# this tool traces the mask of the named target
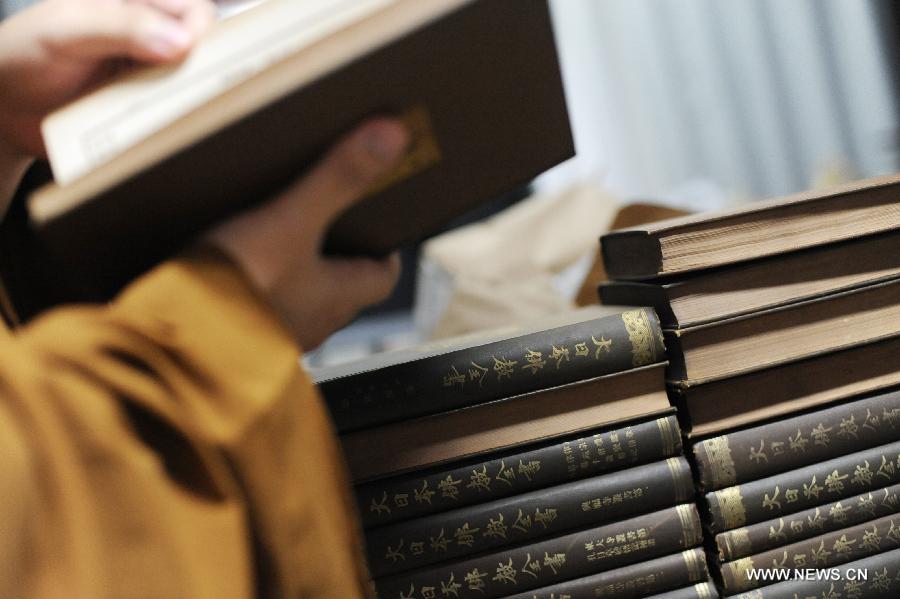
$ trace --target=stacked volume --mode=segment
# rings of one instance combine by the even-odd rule
[[[759,598],[822,596],[837,592],[849,597],[891,596],[899,590],[900,580],[883,578],[900,567],[895,549],[900,548],[900,520],[897,516],[900,467],[900,279],[900,177],[865,181],[852,186],[762,203],[734,212],[675,220],[611,234],[601,240],[607,271],[619,279],[600,288],[602,302],[655,305],[664,326],[671,365],[666,376],[695,457],[708,531],[715,537],[717,572],[724,595]],[[853,576],[856,567],[867,568],[868,581]],[[808,568],[815,571],[816,581],[802,579]]]
[[[687,596],[712,597],[704,555],[698,547],[702,539],[690,469],[682,451],[680,431],[665,391],[662,334],[655,314],[650,308],[615,311],[593,308],[527,329],[385,355],[347,369],[318,372],[317,379],[334,416],[354,481],[375,589],[380,599],[497,597],[552,598],[640,597],[677,590]]]

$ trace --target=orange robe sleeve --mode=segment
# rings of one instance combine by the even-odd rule
[[[265,597],[354,598],[368,594],[357,527],[344,467],[331,425],[317,392],[298,365],[299,352],[269,308],[228,260],[209,250],[166,263],[133,284],[111,306],[67,308],[51,313],[0,342],[0,597],[133,597],[198,598]]]

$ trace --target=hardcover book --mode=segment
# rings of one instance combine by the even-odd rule
[[[900,389],[890,392],[873,396],[703,440],[692,447],[697,467],[700,488],[709,491],[757,479],[900,439]]]
[[[860,493],[900,483],[900,441],[898,441],[768,477],[707,493],[705,498],[710,518],[707,528],[714,533],[722,532],[811,508],[833,501],[850,497]],[[821,430],[811,442],[824,442],[833,432]]]
[[[666,343],[670,350],[670,379],[689,384],[700,384],[774,366],[780,364],[883,339],[900,334],[900,278],[829,296],[714,323],[666,332]]]
[[[453,411],[344,434],[340,439],[353,480],[360,483],[417,469],[428,468],[452,461],[505,450],[524,444],[539,442],[633,419],[666,414],[671,410],[664,383],[665,362],[632,370],[497,400]]]
[[[900,235],[893,232],[885,234],[760,260],[748,263],[655,282],[614,281],[601,284],[598,290],[602,303],[608,305],[653,306],[665,328],[687,328],[781,306],[900,277]]]
[[[433,233],[452,218],[527,181],[574,153],[547,4],[540,0],[318,0],[314,2],[272,0],[217,25],[183,64],[140,72],[97,91],[47,118],[42,129],[57,182],[36,192],[28,202],[32,222],[42,240],[88,299],[107,299],[127,281],[177,251],[212,223],[273,195],[311,165],[336,138],[369,116],[394,113],[406,121],[414,139],[406,160],[333,224],[324,246],[328,253],[379,255]]]
[[[463,461],[422,472],[377,481],[356,487],[355,492],[364,527],[369,528],[386,525],[523,493],[681,455],[682,444],[676,416],[670,415],[656,419],[588,432],[583,436],[566,438],[537,446],[518,447],[478,460]],[[491,481],[486,485],[476,483],[483,480],[482,473]]]
[[[720,561],[724,562],[731,561],[825,533],[834,531],[896,513],[900,510],[900,484],[864,493],[858,496],[839,500],[785,516],[717,534],[715,539]]]
[[[700,437],[723,432],[734,428],[866,394],[883,392],[900,385],[900,365],[896,358],[900,350],[900,336],[867,344],[743,375],[699,385],[684,385],[674,388],[672,396],[684,417],[685,432],[692,437]]]
[[[492,599],[547,586],[571,579],[683,551],[699,544],[702,538],[699,516],[694,504],[682,504],[675,507],[550,539],[415,571],[375,581],[375,587],[380,597],[416,596],[443,588],[452,589],[459,599]],[[479,536],[505,535],[510,524],[497,518]],[[434,539],[436,546],[450,541]]]
[[[606,522],[624,519],[692,500],[694,493],[690,469],[685,458],[681,456],[650,464],[476,505],[369,531],[365,536],[371,575],[378,578],[509,545],[532,542],[572,530],[587,528]],[[493,482],[485,470],[475,474],[467,484],[480,485],[487,490]],[[508,524],[505,535],[485,536],[481,534],[494,521]],[[428,540],[447,538],[449,545],[438,548]],[[461,487],[463,480],[450,481]]]
[[[340,432],[344,432],[441,412],[662,362],[665,358],[665,349],[657,317],[651,309],[622,310],[599,307],[589,307],[529,324],[519,329],[483,333],[378,355],[357,362],[312,372]]]
[[[612,232],[602,237],[601,244],[606,269],[611,278],[628,279],[644,279],[673,274],[689,272],[776,255],[893,230],[900,228],[900,177],[892,176],[861,181],[828,190],[806,192],[778,199],[753,203],[731,211],[690,216]]]
[[[773,580],[751,575],[752,571],[760,569],[783,570],[792,571],[796,568],[815,568],[824,569],[882,552],[900,548],[900,516],[890,515],[765,552],[723,564],[721,570],[724,592],[731,594],[770,584]]]
[[[532,591],[510,596],[506,599],[635,599],[666,591],[679,592],[675,590],[701,580],[706,580],[708,576],[706,560],[702,549],[691,549],[684,552],[650,560],[553,585]],[[700,599],[708,599],[718,596],[713,594],[700,594]],[[658,596],[670,598],[670,593]],[[691,599],[696,596],[685,595]],[[709,590],[704,588],[701,593]]]
[[[796,599],[800,598],[867,599],[893,599],[900,595],[900,549],[894,549],[835,567],[835,575],[814,577],[803,580],[790,580],[733,595],[737,599]]]

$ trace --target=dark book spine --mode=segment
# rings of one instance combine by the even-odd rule
[[[715,536],[720,561],[727,562],[781,546],[895,513],[900,512],[900,484],[888,487],[781,517],[721,533]]]
[[[356,488],[356,498],[364,527],[369,528],[407,520],[518,494],[679,455],[682,451],[681,436],[675,415],[601,431],[594,434],[570,439],[524,452],[509,453],[490,459],[438,470],[430,474],[418,474],[392,478],[361,485]]]
[[[694,504],[683,504],[672,508],[543,541],[506,549],[457,562],[374,581],[379,599],[406,599],[434,594],[452,595],[456,599],[490,599],[510,595],[669,554],[695,547],[702,539],[699,517]]]
[[[511,545],[524,543],[561,534],[566,531],[591,527],[599,524],[673,506],[693,499],[694,490],[690,468],[685,457],[675,457],[662,461],[618,472],[614,475],[599,476],[385,527],[374,529],[367,534],[368,557],[372,576],[377,578]]]
[[[692,586],[647,597],[645,599],[719,599],[719,594],[717,589],[712,582],[702,582]]]
[[[700,485],[703,490],[709,491],[731,486],[887,443],[897,439],[900,432],[900,391],[888,393],[708,439],[694,445],[693,450],[697,465]]]
[[[900,516],[892,515],[822,535],[796,543],[723,564],[720,568],[724,591],[730,594],[744,591],[775,582],[771,580],[763,580],[759,573],[810,568],[824,569],[900,547]]]
[[[714,533],[730,530],[810,508],[860,493],[900,483],[900,441],[833,459],[825,462],[709,493],[705,497],[710,516],[709,529]]]
[[[884,552],[839,566],[828,572],[829,576],[811,576],[805,579],[794,577],[788,580],[733,596],[739,599],[804,599],[808,598],[843,599],[870,599],[895,598],[900,596],[900,549]]]
[[[698,548],[671,555],[560,583],[552,586],[510,596],[505,599],[604,599],[608,598],[627,599],[645,597],[649,594],[682,587],[709,577],[703,550]]]
[[[650,308],[641,308],[606,317],[412,361],[345,377],[322,381],[319,385],[339,431],[343,432],[445,411],[659,362],[665,360],[665,349],[657,316]]]

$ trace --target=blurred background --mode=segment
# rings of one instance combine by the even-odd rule
[[[597,236],[609,228],[619,207],[638,202],[694,212],[727,208],[741,203],[900,171],[900,4],[890,0],[552,0],[551,8],[578,156],[538,178],[530,187],[497,202],[494,211],[518,202],[517,207],[485,220],[482,213],[451,233],[405,253],[404,279],[390,302],[338,334],[309,359],[314,363],[333,363],[427,339],[501,325],[573,306],[584,279],[596,256]],[[478,254],[496,267],[490,272],[475,272]],[[551,244],[548,231],[567,231]],[[587,212],[594,229],[582,227]],[[521,238],[538,240],[521,248]]]
[[[696,211],[723,209],[739,203],[899,171],[900,151],[900,6],[892,0],[550,0],[578,156],[477,213],[450,225],[449,234],[404,252],[404,275],[393,297],[332,338],[307,358],[313,364],[334,363],[436,337],[464,332],[571,307],[596,256],[597,237],[611,226],[619,207],[636,202]],[[224,0],[219,3],[223,18],[260,0]],[[7,16],[31,2],[27,0],[0,0],[0,10]]]

